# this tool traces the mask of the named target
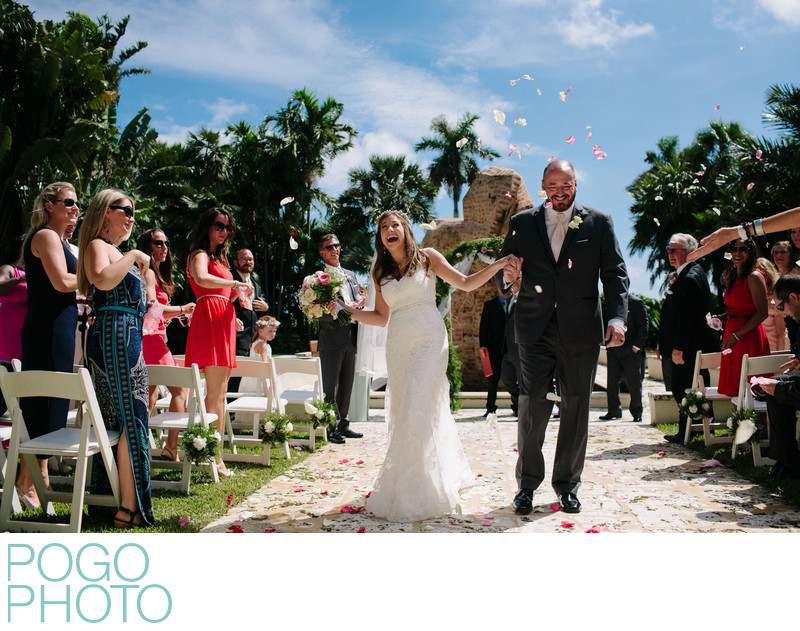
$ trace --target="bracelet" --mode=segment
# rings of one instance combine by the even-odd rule
[[[743,223],[737,227],[738,234],[740,239],[744,241],[748,240],[748,236],[745,227],[746,224]]]
[[[180,315],[184,314],[183,313],[183,306],[180,306]]]
[[[740,340],[740,339],[736,333],[732,333],[731,336],[735,338],[737,342]]]
[[[753,227],[756,235],[761,236],[765,235],[765,233],[762,226],[762,219],[756,219],[753,223]]]

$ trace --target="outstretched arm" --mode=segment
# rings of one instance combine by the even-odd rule
[[[376,283],[375,307],[373,310],[359,309],[359,306],[364,303],[363,295],[354,303],[347,304],[340,300],[335,301],[351,314],[353,320],[369,325],[376,326],[385,326],[388,322],[390,313],[390,309],[383,298],[380,285]]]
[[[700,240],[702,246],[688,255],[689,260],[696,260],[710,253],[739,238],[739,227],[724,227]],[[772,233],[790,229],[800,226],[800,207],[796,207],[760,220],[760,226],[764,234]],[[749,236],[756,236],[761,233],[754,228],[750,228],[750,223],[747,229]]]
[[[498,272],[507,268],[516,268],[519,260],[512,253],[495,261],[485,268],[473,274],[468,276],[460,272],[451,266],[442,254],[431,248],[424,249],[431,261],[431,270],[446,282],[458,289],[465,291],[473,291],[487,282]]]

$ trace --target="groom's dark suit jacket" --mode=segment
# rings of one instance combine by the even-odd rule
[[[626,321],[628,280],[625,264],[614,233],[612,220],[607,213],[575,203],[574,205],[574,217],[582,217],[579,226],[568,230],[557,262],[554,258],[546,227],[544,206],[520,212],[510,219],[509,229],[499,257],[512,253],[522,258],[522,286],[515,308],[515,333],[517,343],[535,343],[541,337],[557,305],[557,318],[560,334],[567,337],[572,348],[585,348],[601,345],[604,333],[598,286],[598,280],[602,282],[608,317]],[[499,285],[503,286],[501,271],[497,276]]]

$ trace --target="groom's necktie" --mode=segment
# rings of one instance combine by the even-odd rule
[[[551,238],[551,246],[555,260],[558,260],[560,253],[566,234],[563,223],[561,220],[561,213],[557,213],[555,229]]]

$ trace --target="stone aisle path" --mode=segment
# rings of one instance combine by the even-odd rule
[[[592,409],[586,466],[579,495],[584,510],[578,515],[567,515],[551,507],[558,500],[546,481],[534,497],[535,512],[521,518],[509,508],[517,487],[513,475],[516,458],[516,419],[505,409],[493,428],[481,416],[483,410],[469,409],[457,413],[459,434],[476,478],[476,485],[462,495],[461,510],[450,516],[411,523],[390,523],[363,513],[364,500],[376,477],[386,449],[387,435],[382,410],[372,410],[369,422],[353,424],[355,430],[364,433],[364,439],[348,440],[346,445],[327,445],[229,510],[226,515],[205,527],[204,532],[227,532],[232,526],[245,532],[580,532],[800,532],[800,509],[784,505],[764,487],[748,482],[727,467],[709,466],[687,448],[666,443],[656,428],[650,426],[646,411],[643,425],[631,423],[627,411],[623,420],[604,422],[597,420],[604,410]],[[546,466],[551,467],[558,424],[554,419],[548,429],[545,447]]]

